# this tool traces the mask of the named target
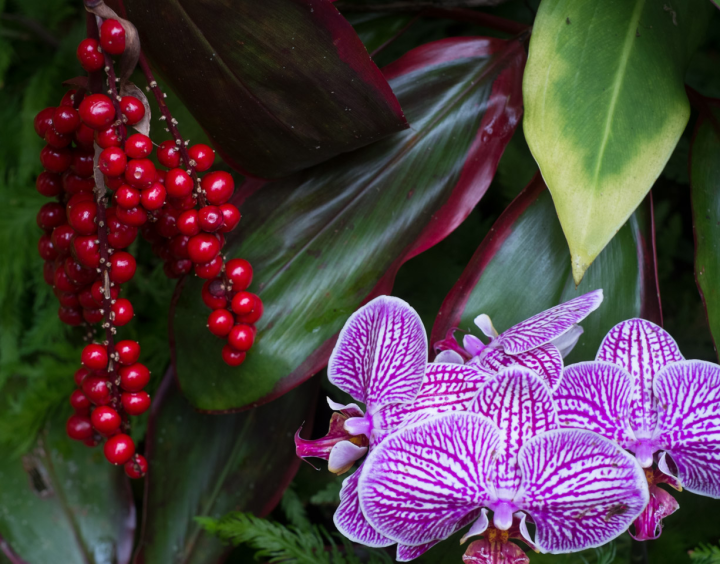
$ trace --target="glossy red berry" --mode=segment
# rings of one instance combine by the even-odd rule
[[[86,413],[90,408],[92,404],[85,394],[79,389],[73,391],[70,397],[70,403],[73,408],[76,412],[82,413]]]
[[[223,224],[219,231],[222,233],[226,233],[233,230],[238,224],[241,218],[241,215],[237,207],[232,204],[227,203],[219,206],[223,216]]]
[[[61,135],[68,135],[74,132],[79,127],[81,122],[79,113],[71,106],[59,106],[54,112],[52,120],[54,130]]]
[[[72,162],[72,152],[68,147],[60,148],[54,147],[50,145],[46,145],[41,151],[40,156],[40,160],[43,167],[46,171],[54,173],[61,174],[71,166]]]
[[[73,157],[71,167],[70,167],[73,172],[80,177],[85,178],[93,176],[94,170],[94,152],[77,148],[73,150]]]
[[[74,380],[77,386],[82,386],[83,381],[87,376],[91,374],[90,370],[84,367],[80,367],[74,374]]]
[[[114,127],[109,127],[95,132],[95,142],[103,149],[111,147],[120,147],[122,143],[121,138]]]
[[[91,437],[93,433],[93,431],[90,418],[85,415],[75,414],[68,419],[66,426],[66,430],[67,434],[71,439],[80,441],[85,440]]]
[[[242,323],[253,324],[260,320],[263,314],[264,308],[263,304],[260,298],[255,294],[254,299],[255,303],[252,312],[244,315],[240,315],[236,317],[236,321]]]
[[[56,108],[54,107],[49,107],[42,110],[35,116],[33,125],[36,132],[39,137],[44,139],[46,132],[53,124],[53,118]]]
[[[202,230],[208,232],[214,232],[219,230],[223,226],[224,219],[222,211],[218,206],[209,205],[201,208],[198,212],[198,222]]]
[[[38,252],[41,258],[47,261],[52,260],[58,257],[58,253],[52,243],[50,235],[44,233],[38,241]]]
[[[150,155],[152,151],[153,147],[151,139],[147,136],[141,133],[137,133],[132,135],[126,140],[124,148],[128,157],[135,159],[141,159]]]
[[[100,248],[98,240],[94,234],[87,236],[77,236],[73,239],[72,246],[72,254],[83,267],[94,269],[100,266]]]
[[[150,381],[150,373],[148,369],[145,365],[136,362],[136,363],[129,365],[120,367],[119,372],[121,379],[121,386],[125,391],[132,392],[137,392],[143,389]]]
[[[140,354],[140,346],[138,342],[130,340],[123,340],[116,343],[115,349],[118,354],[119,362],[124,365],[132,365],[138,361]]]
[[[45,283],[52,286],[54,283],[54,277],[55,267],[54,262],[45,262],[43,266],[43,279]]]
[[[61,177],[57,174],[49,172],[43,172],[37,177],[36,184],[36,190],[42,195],[46,197],[54,197],[62,193],[62,184]]]
[[[208,327],[211,333],[219,337],[224,337],[228,335],[233,327],[234,323],[234,317],[231,312],[225,309],[217,309],[210,314],[208,320]]]
[[[120,428],[121,422],[121,418],[117,411],[111,407],[107,406],[98,406],[93,411],[91,415],[91,422],[93,427],[100,433],[104,435],[110,435],[116,432]]]
[[[94,324],[98,323],[102,321],[104,316],[102,310],[98,308],[94,309],[89,309],[83,308],[82,314],[85,321],[90,324]]]
[[[169,241],[168,246],[171,254],[174,258],[181,259],[189,259],[188,250],[188,243],[190,238],[185,235],[180,234],[175,236]]]
[[[41,207],[36,217],[37,225],[42,229],[49,232],[57,227],[66,223],[66,214],[65,207],[56,202],[48,202]]]
[[[184,212],[180,215],[177,221],[177,228],[183,235],[192,236],[197,235],[200,231],[199,216],[197,210],[193,209]]]
[[[82,352],[81,361],[84,366],[91,370],[97,370],[106,369],[108,362],[108,356],[106,347],[104,345],[92,343],[85,346]]]
[[[166,269],[164,268],[166,275],[170,278],[179,278],[184,275],[189,274],[193,269],[193,264],[191,260],[187,259],[177,259],[165,264]]]
[[[82,311],[78,308],[70,308],[60,307],[58,310],[58,316],[61,322],[67,325],[72,326],[77,326],[82,324],[83,320]]]
[[[115,202],[119,207],[127,210],[138,206],[141,202],[141,194],[138,189],[125,185],[121,185],[114,195]]]
[[[142,102],[134,96],[123,96],[120,102],[120,107],[122,112],[127,118],[127,125],[134,125],[140,122],[143,118],[145,114],[145,108]]]
[[[204,144],[197,144],[192,146],[187,150],[190,158],[195,161],[195,170],[202,172],[209,170],[214,163],[215,155],[213,150],[208,146]]]
[[[176,168],[180,165],[181,159],[180,151],[177,147],[174,141],[168,140],[160,144],[156,152],[158,160],[162,165],[170,169]]]
[[[194,265],[194,271],[197,276],[203,279],[210,279],[218,277],[223,269],[224,260],[222,255],[218,254],[213,260],[207,263]]]
[[[100,27],[100,44],[103,51],[111,55],[119,55],[124,52],[126,44],[126,33],[121,23],[115,19],[106,19]]]
[[[105,64],[104,57],[98,49],[98,40],[87,38],[81,41],[76,52],[77,58],[84,70],[88,72],[94,72],[103,68]]]
[[[83,99],[79,107],[79,113],[82,120],[88,127],[97,130],[103,130],[108,128],[115,120],[115,109],[109,97],[103,94],[91,94]]]
[[[204,264],[210,262],[217,256],[221,249],[219,240],[214,235],[207,233],[200,233],[191,237],[188,243],[188,251],[189,257],[195,264]]]
[[[148,463],[144,456],[136,454],[132,459],[125,463],[124,467],[126,475],[131,479],[140,479],[146,475],[148,468]]]
[[[175,198],[184,198],[190,195],[193,190],[193,180],[185,171],[179,168],[174,168],[167,172],[165,180],[165,187],[169,196]]]
[[[65,258],[63,265],[65,272],[72,282],[76,284],[79,288],[93,283],[98,276],[96,270],[83,267],[79,262],[72,257],[69,256]]]
[[[249,292],[243,291],[236,293],[232,300],[232,310],[239,315],[246,315],[252,312],[255,306],[255,295]]]
[[[170,238],[178,234],[179,232],[176,225],[177,217],[175,210],[165,208],[155,224],[155,230],[162,238]]]
[[[57,298],[59,303],[62,307],[69,308],[76,308],[81,306],[79,298],[79,294],[74,292],[61,292],[56,289],[54,292]]]
[[[104,286],[102,281],[98,280],[92,284],[90,291],[93,299],[97,305],[102,305],[104,298]],[[119,287],[117,285],[113,286],[110,286],[110,294],[112,301],[118,298],[120,291]]]
[[[255,330],[249,325],[243,324],[240,324],[233,326],[228,335],[228,344],[235,349],[241,351],[247,351],[252,347],[255,336]]]
[[[112,177],[117,177],[122,175],[125,171],[128,164],[126,155],[123,150],[118,147],[109,147],[101,151],[98,162],[98,166],[101,172],[107,176]]]
[[[108,220],[108,225],[109,229],[108,234],[108,241],[111,246],[116,249],[122,249],[126,248],[133,243],[137,236],[138,229],[134,226],[128,225],[119,221],[115,215],[113,218]]]
[[[97,204],[91,200],[84,200],[76,203],[69,207],[67,220],[70,226],[80,235],[90,235],[97,232],[97,225],[96,221],[97,211]]]
[[[233,284],[232,289],[235,291],[241,291],[247,289],[250,285],[252,281],[253,273],[252,267],[248,261],[244,259],[232,259],[226,263],[226,275],[228,279]]]
[[[230,198],[234,191],[234,181],[231,175],[224,171],[214,171],[204,176],[201,182],[201,186],[205,193],[208,203],[215,205],[220,205],[226,203]]]
[[[130,301],[124,298],[119,298],[112,306],[112,311],[114,315],[114,324],[119,327],[123,326],[130,322],[134,315],[133,307]]]
[[[74,195],[82,192],[91,193],[95,186],[95,182],[93,177],[82,178],[70,170],[66,170],[62,176],[62,185],[65,192],[70,195]]]
[[[135,445],[131,438],[127,434],[120,433],[109,438],[104,445],[104,453],[107,460],[112,464],[117,465],[124,464],[132,458],[135,452]]]
[[[156,175],[156,171],[154,163],[148,159],[132,159],[127,163],[127,167],[125,171],[125,181],[133,187],[142,188],[146,187],[155,181]]]
[[[94,405],[104,405],[110,402],[111,398],[107,382],[107,376],[102,376],[93,374],[89,374],[82,382],[82,391]]]
[[[92,151],[93,147],[95,132],[93,129],[82,123],[74,133],[73,137],[77,145],[81,148],[88,151]]]
[[[88,309],[95,309],[99,308],[102,304],[95,301],[92,295],[91,288],[86,287],[77,294],[79,303],[83,308]]]
[[[155,182],[148,187],[142,190],[140,202],[144,209],[151,211],[161,209],[165,202],[166,198],[166,190],[163,184],[159,182]]]
[[[151,403],[151,399],[148,393],[143,391],[132,393],[121,393],[121,401],[125,410],[129,415],[134,416],[140,415],[149,409]]]
[[[137,207],[127,209],[120,207],[116,208],[116,218],[123,224],[137,228],[145,224],[148,218],[146,211],[141,206],[135,206]]]
[[[230,366],[237,366],[241,365],[244,361],[246,357],[246,353],[235,349],[228,344],[223,347],[222,352],[222,358],[224,362]]]
[[[225,308],[227,305],[227,299],[222,280],[218,279],[211,280],[207,280],[203,285],[201,295],[204,303],[212,309],[216,309]]]
[[[113,254],[110,260],[111,265],[110,272],[110,280],[117,284],[121,284],[130,281],[136,272],[136,261],[132,255],[124,251],[120,251]]]
[[[45,137],[45,141],[50,145],[56,148],[60,148],[67,147],[71,144],[72,140],[72,135],[62,135],[56,132],[53,126],[46,131]]]

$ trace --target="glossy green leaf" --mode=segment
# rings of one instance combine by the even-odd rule
[[[337,158],[314,169],[254,192],[242,205],[243,221],[229,239],[228,255],[248,258],[256,272],[252,288],[265,302],[265,313],[258,325],[257,340],[243,365],[231,369],[220,359],[223,341],[212,336],[205,327],[209,311],[200,300],[201,279],[188,280],[174,312],[175,362],[181,388],[193,405],[202,410],[232,410],[271,400],[308,378],[326,363],[336,335],[350,314],[372,294],[389,293],[396,271],[404,261],[437,243],[460,224],[487,190],[503,150],[517,124],[521,110],[520,81],[525,55],[521,43],[479,38],[456,38],[435,42],[413,50],[384,70],[407,113],[411,128],[371,146]]]
[[[31,564],[126,564],[130,561],[135,525],[135,510],[128,481],[122,469],[108,465],[100,448],[89,448],[65,436],[64,422],[55,418],[40,435],[37,446],[21,458],[14,459],[5,455],[0,456],[0,535],[22,559]]]
[[[584,333],[570,356],[566,359],[567,363],[593,359],[603,337],[611,327],[623,320],[634,317],[642,317],[658,323],[662,322],[655,268],[654,239],[650,198],[636,211],[595,261],[578,287],[573,282],[567,246],[553,206],[553,201],[541,178],[537,176],[503,213],[479,247],[458,282],[447,297],[433,327],[431,342],[441,341],[453,326],[480,335],[472,320],[482,312],[489,315],[499,332],[535,314],[597,288],[604,289],[604,300],[600,308],[582,322]]]
[[[295,454],[293,435],[314,412],[317,382],[310,382],[268,405],[239,414],[213,415],[196,413],[178,391],[173,376],[169,373],[156,397],[149,427],[146,450],[150,468],[147,478],[144,506],[144,525],[134,564],[208,564],[221,561],[230,548],[210,535],[193,519],[197,516],[220,517],[231,511],[248,511],[263,516],[273,509],[297,471],[300,461]]]
[[[400,105],[352,27],[329,1],[323,0],[154,0],[116,0],[112,3],[121,7],[139,30],[143,49],[160,73],[203,127],[228,164],[241,171],[265,178],[277,178],[324,161],[338,154],[354,150],[407,127]]]
[[[593,2],[579,2],[572,0],[543,0],[535,20],[523,90],[526,113],[524,127],[529,146],[551,191],[557,212],[570,248],[574,280],[579,283],[588,267],[642,201],[663,169],[688,121],[690,110],[684,87],[685,70],[691,56],[704,36],[711,6],[706,0],[691,0],[669,3],[665,0],[600,0]]]
[[[696,249],[695,260],[695,273],[698,286],[704,302],[712,335],[716,350],[720,335],[720,100],[701,100],[703,109],[698,120],[692,145],[690,164],[693,216]]]

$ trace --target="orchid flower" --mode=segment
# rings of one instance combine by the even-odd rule
[[[472,523],[463,540],[487,532],[486,543],[471,543],[466,562],[491,562],[505,555],[523,563],[518,554],[497,531],[510,532],[516,525],[525,540],[542,552],[563,553],[599,546],[623,533],[648,503],[648,486],[644,473],[633,457],[611,440],[586,430],[561,429],[550,389],[536,373],[515,365],[485,379],[468,410],[443,413],[398,429],[375,447],[366,460],[358,484],[360,509],[377,532],[399,543],[398,560],[405,561],[418,556],[435,544]],[[535,523],[535,539],[531,538],[526,521]],[[491,510],[494,528],[489,530]]]
[[[398,298],[381,296],[362,307],[349,318],[342,330],[329,361],[328,374],[329,381],[358,401],[365,404],[365,412],[356,404],[341,405],[327,398],[331,408],[340,412],[333,414],[328,435],[315,441],[302,439],[296,434],[296,451],[299,457],[317,457],[327,459],[329,471],[340,474],[350,469],[356,460],[375,448],[387,435],[403,425],[422,420],[439,412],[463,409],[469,404],[487,374],[477,367],[452,364],[428,364],[428,349],[426,333],[418,314],[406,303]],[[335,523],[339,530],[353,541],[372,546],[389,546],[394,542],[376,531],[368,524],[359,508],[356,486],[363,466],[345,480],[340,494],[341,502],[335,514]]]
[[[495,372],[506,366],[519,365],[528,368],[544,378],[547,384],[554,389],[562,376],[563,359],[573,348],[584,330],[577,324],[601,305],[604,292],[600,289],[585,294],[542,312],[512,327],[501,334],[495,329],[489,316],[485,314],[478,315],[474,321],[478,327],[490,340],[489,344],[485,344],[477,337],[471,334],[465,335],[463,341],[464,349],[458,346],[451,332],[445,340],[436,343],[435,348],[441,350],[437,357],[437,361],[444,362],[467,363]]]
[[[558,406],[560,421],[563,426],[591,430],[611,439],[624,448],[634,453],[641,467],[645,469],[650,488],[651,499],[645,512],[635,523],[635,538],[642,540],[657,538],[661,530],[661,519],[679,508],[677,502],[656,484],[664,481],[677,489],[681,486],[692,492],[720,499],[720,366],[708,362],[684,359],[676,343],[668,333],[653,323],[640,319],[631,319],[613,327],[603,340],[594,362],[584,362],[567,367],[554,397]]]

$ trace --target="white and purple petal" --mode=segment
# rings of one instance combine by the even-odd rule
[[[627,449],[633,442],[635,438],[629,425],[630,407],[633,391],[633,383],[630,375],[618,366],[605,362],[594,361],[575,364],[565,368],[560,384],[553,394],[561,426],[590,430],[616,442]]]
[[[559,338],[599,307],[603,299],[603,290],[595,290],[542,312],[512,327],[500,335],[497,340],[506,353],[514,355],[525,352]]]
[[[440,541],[431,542],[416,546],[412,546],[400,544],[397,545],[396,558],[396,562],[407,562],[419,557],[435,545]]]
[[[520,485],[520,478],[517,463],[518,454],[522,445],[536,435],[558,428],[557,416],[549,388],[537,375],[525,368],[514,366],[503,370],[492,378],[488,378],[469,408],[470,411],[483,415],[495,423],[499,429],[502,440],[497,461],[497,485],[501,490],[513,491]]]
[[[328,377],[330,382],[368,406],[368,410],[392,403],[413,401],[421,385],[428,354],[427,337],[419,316],[405,301],[389,296],[380,296],[353,313],[341,331],[328,365]]]
[[[635,539],[641,541],[658,539],[662,531],[662,520],[673,513],[679,508],[679,504],[671,494],[655,485],[649,487],[650,498],[647,505],[640,515],[634,522],[634,530],[629,533]]]
[[[380,534],[370,525],[360,509],[358,493],[358,481],[364,465],[361,465],[354,473],[344,480],[340,493],[340,503],[333,517],[334,522],[338,530],[351,541],[373,547],[385,547],[394,544],[392,540]]]
[[[396,431],[370,452],[360,479],[359,488],[361,509],[371,525],[380,533],[404,545],[417,546],[444,539],[476,519],[489,498],[487,482],[493,480],[493,457],[499,446],[499,431],[493,423],[480,415],[464,412],[449,412]]]
[[[704,361],[692,360],[671,364],[655,376],[654,390],[658,406],[658,424],[652,441],[669,454],[677,469],[682,486],[692,492],[720,499],[720,366]]]
[[[589,431],[573,429],[558,429],[536,437],[527,442],[520,451],[519,461],[523,482],[514,502],[532,517],[536,527],[535,543],[542,552],[561,553],[576,551],[598,546],[611,540],[626,530],[635,518],[639,516],[648,501],[648,486],[645,474],[632,455],[623,450],[615,443]]]
[[[330,451],[328,461],[328,470],[333,473],[338,474],[342,474],[349,470],[357,460],[363,457],[368,450],[368,446],[360,446],[348,440],[344,440],[335,444]]]
[[[539,375],[552,390],[556,387],[561,377],[564,364],[561,352],[551,342],[518,355],[511,355],[498,348],[488,348],[480,355],[470,360],[469,364],[494,372],[500,371],[503,367],[520,366],[527,368]]]
[[[647,438],[652,434],[657,422],[656,404],[653,392],[653,380],[656,374],[668,364],[684,360],[674,339],[660,327],[646,320],[636,318],[622,322],[611,329],[605,337],[597,353],[596,360],[613,363],[627,371],[633,378],[633,400],[630,414],[632,427],[639,438]]]
[[[551,344],[555,346],[560,352],[562,357],[565,358],[573,349],[584,332],[584,329],[579,325],[575,324],[566,332],[559,337],[551,341]]]

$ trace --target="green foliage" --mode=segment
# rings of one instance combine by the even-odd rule
[[[701,543],[698,547],[691,551],[689,553],[690,560],[696,564],[720,564],[720,546]]]

